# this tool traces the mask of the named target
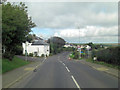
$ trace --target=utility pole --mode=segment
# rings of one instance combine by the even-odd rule
[[[80,40],[80,26],[78,24],[79,36],[79,54],[80,52],[79,58],[81,58],[81,51]]]

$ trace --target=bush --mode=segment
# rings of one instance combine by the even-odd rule
[[[16,46],[16,55],[22,55],[23,50],[22,46],[18,46],[20,45]]]
[[[76,49],[73,47],[63,47],[63,50],[66,51],[74,51]]]
[[[73,53],[74,56],[73,59],[78,59],[79,57],[79,52],[75,51]]]
[[[69,57],[72,58],[75,56],[72,54],[70,54]]]
[[[33,53],[29,53],[29,56],[33,57]]]
[[[11,53],[7,51],[4,53],[3,54],[3,58],[6,58],[10,60],[11,62],[14,56],[16,54],[12,52]]]
[[[50,53],[49,56],[52,56],[54,54]]]
[[[95,55],[96,56],[98,61],[103,61],[110,64],[120,65],[120,58],[119,60],[120,56],[117,54],[120,53],[120,47],[109,47],[111,48],[104,49],[97,51],[93,50],[95,51],[92,51],[92,59]]]
[[[44,57],[46,55],[42,54],[41,57]]]

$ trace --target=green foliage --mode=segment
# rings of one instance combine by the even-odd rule
[[[59,52],[63,51],[62,47],[61,47],[58,45],[54,43],[50,43],[50,53],[54,54],[61,53]]]
[[[76,49],[73,47],[63,47],[63,50],[66,51],[74,51]]]
[[[6,52],[2,54],[4,58],[8,58],[11,62],[15,54],[14,52],[4,51]]]
[[[30,63],[30,62],[25,61],[15,56],[12,61],[10,61],[7,59],[3,58],[2,61],[2,73],[4,73],[17,68]]]
[[[22,45],[17,45],[15,51],[16,49],[16,55],[22,55],[23,50]]]
[[[33,57],[33,53],[29,53],[29,56]]]
[[[52,56],[54,54],[50,53],[49,56]]]
[[[26,41],[31,42],[38,37],[34,34],[28,34],[26,38]]]
[[[119,65],[109,64],[103,61],[94,61],[94,63],[92,59],[86,59],[87,62],[89,62],[102,65],[113,68],[118,69],[120,70],[120,66]]]
[[[42,54],[41,57],[44,57],[46,55]]]
[[[48,43],[50,43],[50,53],[52,54],[56,54],[61,52],[62,50],[63,52],[63,45],[65,44],[65,40],[59,37],[50,37],[52,38],[48,39]]]
[[[69,56],[71,58],[75,59],[79,59],[79,52],[77,52],[76,50],[72,52]]]
[[[95,55],[96,56],[98,61],[103,61],[110,64],[120,65],[120,56],[119,55],[120,51],[120,47],[119,46],[117,47],[112,47],[105,49],[95,51],[94,49],[92,52],[92,59]]]
[[[11,61],[13,57],[16,52],[16,49],[18,45],[20,46],[22,42],[26,40],[26,37],[34,26],[36,25],[32,22],[31,17],[28,17],[27,8],[25,5],[26,4],[21,3],[17,5],[15,5],[10,3],[4,4],[3,2],[2,7],[2,43],[3,41],[2,45],[5,50],[4,57],[10,59]]]
[[[59,37],[50,37],[52,38],[48,39],[48,43],[58,44],[57,45],[58,47],[62,47],[65,43],[65,40]]]
[[[79,59],[79,52],[75,51],[73,53],[74,56],[73,59]]]
[[[74,58],[74,55],[72,53],[68,56],[71,58]]]

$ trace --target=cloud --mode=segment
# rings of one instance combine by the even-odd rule
[[[118,28],[119,27],[115,26],[109,28],[103,27],[89,26],[87,26],[87,27],[79,29],[62,29],[58,31],[55,32],[55,35],[58,36],[62,37],[67,41],[72,42],[70,41],[75,42],[79,42],[79,38],[81,42],[117,42],[118,40]]]
[[[73,38],[76,37],[80,37],[78,36],[83,37],[90,37],[105,36],[118,36],[118,27],[117,26],[109,27],[110,28],[103,27],[89,26],[85,27],[87,28],[75,29],[62,29],[56,32],[55,31],[55,35],[63,37]]]
[[[31,17],[32,15],[32,20],[34,21],[41,32],[44,30],[41,29],[48,28],[55,33],[52,35],[54,36],[59,36],[63,38],[67,41],[72,42],[77,42],[81,41],[82,42],[91,42],[89,41],[98,42],[117,42],[118,40],[117,36],[118,34],[118,27],[117,29],[118,21],[118,3],[116,2],[101,2],[97,3],[81,2],[70,2],[72,3],[66,2],[43,2],[27,2],[26,4],[28,7],[28,13]],[[44,31],[43,36],[46,38],[50,37],[51,35],[52,34],[45,34],[45,32]],[[80,29],[78,30],[77,28],[79,27]],[[55,29],[57,31],[54,31]],[[80,41],[79,39],[80,37]]]
[[[67,3],[63,2],[59,3],[55,2],[47,3],[37,2],[36,4],[35,2],[29,3],[29,2],[25,4],[28,6],[28,12],[31,17],[32,15],[33,20],[37,25],[37,27],[44,28],[76,28],[75,23],[78,23],[85,26],[87,25],[98,26],[103,26],[107,27],[117,25],[117,18],[118,20],[117,14],[118,16],[117,12],[118,6],[117,8],[117,3],[84,3],[80,2],[74,3],[76,2],[71,3]]]

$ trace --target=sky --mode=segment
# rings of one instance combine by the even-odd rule
[[[26,4],[28,7],[28,15],[32,17],[32,21],[37,25],[36,27],[32,28],[33,33],[40,37],[44,39],[47,39],[53,36],[58,36],[62,38],[66,41],[72,43],[86,43],[90,42],[97,43],[117,43],[118,41],[118,3],[116,2],[26,2]]]

